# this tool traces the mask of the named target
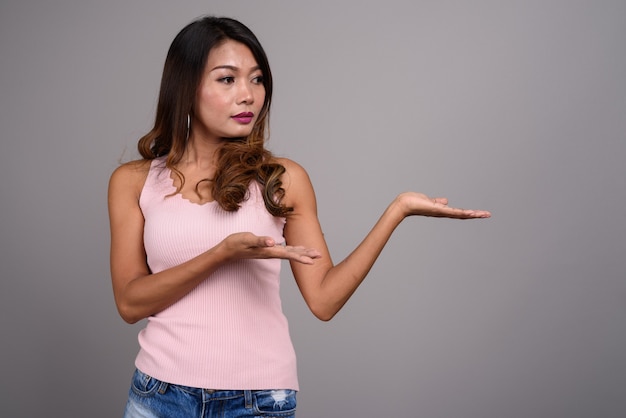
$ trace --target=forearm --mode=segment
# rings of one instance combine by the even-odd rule
[[[121,262],[112,264],[113,277],[116,300],[120,314],[127,322],[134,322],[161,311],[182,298],[221,266],[239,259],[286,259],[301,264],[313,264],[313,259],[319,258],[319,251],[309,248],[277,245],[273,238],[262,236],[257,236],[248,232],[240,232],[228,236],[216,246],[196,257],[179,265],[155,274],[148,274],[145,263],[141,263],[143,267],[136,274],[128,273],[129,265],[140,265],[134,261],[129,264]]]
[[[312,185],[305,171],[298,165],[288,160],[284,160],[289,175],[284,177],[285,185],[285,204],[293,209],[287,219],[284,231],[285,240],[292,245],[299,245],[320,249],[320,259],[311,266],[302,266],[292,263],[291,267],[300,290],[307,304],[316,317],[322,320],[330,320],[342,307],[362,282],[379,256],[395,229],[405,217],[415,215],[433,217],[463,219],[487,218],[492,215],[487,211],[462,209],[449,207],[447,199],[442,197],[431,198],[424,194],[413,192],[404,192],[397,196],[364,239],[348,257],[337,265],[333,265],[317,215],[317,206]]]
[[[405,217],[400,203],[397,198],[388,207],[368,234],[349,256],[339,263],[329,269],[320,283],[319,291],[314,304],[311,308],[317,317],[323,320],[329,320],[341,309],[365,278],[378,258],[395,229]]]
[[[116,301],[119,313],[126,322],[133,323],[159,312],[181,299],[209,276],[227,260],[223,250],[217,246],[186,262],[166,270],[152,274],[142,274],[128,281],[116,291]]]

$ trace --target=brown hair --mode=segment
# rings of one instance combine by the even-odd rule
[[[265,89],[265,101],[251,133],[247,137],[231,138],[219,148],[217,156],[217,169],[213,179],[202,180],[211,182],[212,196],[225,211],[236,211],[247,197],[250,181],[257,181],[262,188],[265,206],[272,215],[282,216],[293,209],[280,204],[285,192],[279,177],[286,171],[283,166],[275,162],[272,154],[264,148],[265,138],[269,128],[269,112],[272,94],[272,78],[267,56],[255,35],[244,25],[234,19],[208,16],[194,21],[181,30],[172,42],[165,61],[155,119],[154,128],[139,140],[138,149],[143,158],[149,160],[166,155],[166,165],[181,179],[177,193],[183,187],[185,179],[181,172],[175,168],[185,152],[189,133],[188,118],[194,115],[194,102],[209,53],[215,47],[230,39],[246,45],[252,53],[263,74],[263,85]]]

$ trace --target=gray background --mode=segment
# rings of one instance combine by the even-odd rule
[[[237,17],[251,27],[267,49],[276,80],[270,149],[307,167],[317,191],[321,221],[336,262],[348,254],[396,194],[407,189],[449,197],[454,205],[492,210],[492,220],[460,221],[411,218],[401,225],[368,278],[342,312],[330,323],[319,322],[308,312],[286,267],[282,294],[299,360],[301,385],[299,417],[419,417],[432,418],[623,417],[626,413],[626,168],[626,1],[403,1],[368,2],[188,1],[37,1],[3,0],[0,6],[0,202],[1,416],[9,418],[42,416],[99,418],[121,416],[137,347],[136,334],[142,325],[128,326],[116,315],[109,278],[106,190],[109,175],[119,162],[136,158],[135,141],[151,126],[164,57],[174,35],[193,18],[207,13]]]

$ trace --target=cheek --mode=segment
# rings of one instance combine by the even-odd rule
[[[204,91],[199,94],[196,101],[196,108],[199,113],[210,113],[221,110],[225,106],[226,102],[222,96],[215,94],[209,91]]]
[[[265,102],[265,97],[266,97],[264,88],[262,91],[260,91],[256,99],[255,100],[257,101],[254,103],[258,105],[259,112],[262,108]]]

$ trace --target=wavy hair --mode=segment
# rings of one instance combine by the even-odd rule
[[[251,133],[247,137],[231,138],[220,147],[217,154],[217,168],[213,178],[202,180],[211,182],[212,196],[225,211],[237,211],[248,196],[248,189],[251,181],[257,181],[261,187],[266,208],[273,216],[282,216],[292,210],[281,203],[285,192],[279,177],[286,171],[283,166],[275,162],[272,154],[264,146],[266,136],[269,131],[269,112],[272,94],[272,77],[267,57],[259,41],[249,28],[240,22],[231,18],[207,16],[194,21],[181,30],[172,42],[165,61],[155,119],[154,127],[138,141],[138,151],[144,159],[149,160],[166,155],[166,165],[181,181],[176,193],[180,192],[185,182],[183,174],[174,166],[181,161],[186,148],[189,134],[188,118],[194,115],[195,98],[210,51],[227,40],[239,41],[250,49],[263,75],[263,85],[265,89],[265,100]]]

